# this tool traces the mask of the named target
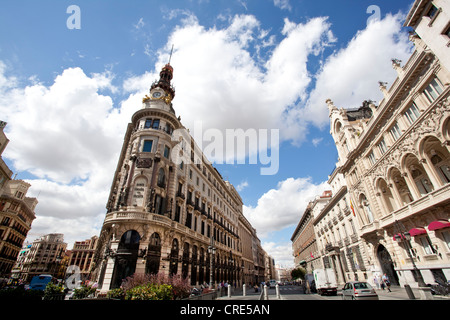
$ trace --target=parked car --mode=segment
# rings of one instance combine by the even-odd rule
[[[351,281],[352,282],[347,282],[342,290],[342,299],[347,300],[380,300],[374,288],[367,282]]]
[[[30,289],[33,290],[41,290],[41,291],[45,290],[46,287],[48,283],[52,281],[53,278],[52,275],[46,274],[41,274],[41,275],[33,277],[30,284]]]

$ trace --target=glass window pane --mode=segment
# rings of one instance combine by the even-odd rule
[[[152,150],[152,142],[154,141],[150,140],[146,140],[144,141],[143,152],[151,152]]]

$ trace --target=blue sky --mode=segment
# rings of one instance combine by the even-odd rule
[[[264,248],[283,266],[292,265],[290,237],[308,202],[327,188],[326,182],[337,161],[335,145],[329,133],[328,116],[325,100],[330,97],[338,108],[356,108],[366,99],[382,100],[377,81],[392,83],[396,76],[389,60],[396,58],[406,61],[412,49],[407,30],[401,26],[413,1],[349,0],[330,1],[258,0],[220,1],[210,0],[170,1],[5,1],[0,4],[0,119],[9,123],[5,130],[10,142],[2,157],[18,177],[32,183],[28,196],[39,196],[35,219],[28,238],[32,242],[40,233],[63,232],[70,248],[75,240],[83,240],[99,233],[103,221],[108,194],[127,124],[162,67],[168,61],[170,49],[174,46],[172,61],[176,94],[173,104],[184,125],[192,130],[196,121],[202,121],[203,129],[279,130],[279,165],[276,174],[261,176],[261,162],[249,165],[249,160],[237,153],[233,164],[215,164],[223,177],[239,188],[244,204],[244,213],[256,228]],[[80,29],[68,28],[74,22],[79,22]],[[74,4],[80,11],[67,10]],[[245,164],[239,164],[237,159],[244,159]],[[250,153],[262,151],[251,148]]]

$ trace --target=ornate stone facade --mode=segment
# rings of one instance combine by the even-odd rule
[[[388,89],[385,82],[379,82],[384,97],[377,106],[373,101],[365,101],[359,109],[338,109],[329,98],[326,102],[329,108],[330,132],[335,142],[339,157],[336,168],[328,180],[333,189],[333,197],[315,218],[314,227],[320,257],[323,261],[320,267],[328,266],[334,269],[338,282],[353,280],[364,280],[372,282],[374,276],[386,273],[394,285],[420,286],[421,278],[427,285],[439,280],[450,281],[450,74],[449,35],[442,23],[448,28],[448,15],[450,11],[447,1],[416,1],[404,24],[414,28],[416,32],[411,34],[410,39],[416,48],[403,67],[398,59],[392,59],[392,65],[398,76]],[[339,176],[344,177],[342,183],[336,183]],[[330,256],[338,263],[329,264]]]
[[[177,116],[172,106],[175,91],[170,83],[173,76],[173,69],[168,63],[160,72],[160,79],[152,84],[149,96],[144,96],[142,108],[133,115],[127,130],[107,205],[107,212],[99,238],[97,250],[94,260],[95,264],[91,278],[97,280],[103,293],[119,286],[124,278],[133,274],[162,273],[166,275],[179,275],[189,279],[192,286],[210,282],[211,268],[214,282],[227,281],[241,286],[244,270],[248,274],[253,272],[255,263],[243,248],[253,244],[247,240],[257,236],[242,214],[242,200],[233,186],[222,178],[220,174],[205,157]],[[217,249],[212,257],[207,248],[212,245]],[[244,237],[240,227],[245,225],[249,231]]]
[[[450,137],[449,72],[438,57],[428,48],[419,37],[415,35],[411,37],[417,48],[405,65],[400,68],[398,60],[393,59],[393,67],[398,73],[398,77],[388,91],[384,90],[384,98],[377,107],[371,102],[365,102],[362,108],[369,108],[373,111],[370,116],[354,119],[348,116],[351,110],[337,109],[331,101],[327,101],[330,111],[331,131],[339,153],[338,170],[345,176],[351,199],[355,206],[359,228],[359,235],[365,242],[368,257],[366,262],[372,267],[373,272],[388,273],[395,284],[415,283],[412,270],[417,267],[420,271],[426,283],[434,283],[438,278],[450,279],[450,229],[444,228],[434,229],[429,226],[436,221],[443,221],[445,226],[449,219],[450,191]],[[394,240],[394,236],[408,230],[413,236],[410,242],[412,258],[410,258],[404,242],[398,243]]]

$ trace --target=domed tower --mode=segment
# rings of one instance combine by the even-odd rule
[[[161,242],[162,236],[170,226],[174,209],[174,203],[176,187],[175,183],[177,172],[177,167],[171,159],[171,151],[174,144],[172,137],[173,130],[183,128],[172,106],[172,100],[176,94],[171,82],[173,75],[173,67],[167,63],[160,72],[160,78],[151,85],[149,92],[143,99],[142,108],[133,114],[131,121],[128,125],[122,149],[113,181],[107,206],[107,212],[100,236],[99,250],[97,254],[97,280],[106,290],[120,286],[122,280],[136,272],[157,273],[160,267],[163,244]]]
[[[106,208],[107,212],[99,238],[90,279],[97,282],[102,293],[120,286],[123,279],[134,274],[162,274],[166,276],[180,275],[194,287],[207,282],[225,282],[242,284],[242,243],[239,234],[239,222],[242,217],[242,200],[232,185],[226,181],[207,159],[190,134],[182,125],[172,106],[175,90],[171,84],[174,69],[167,63],[161,70],[159,79],[152,84],[148,94],[142,99],[142,108],[134,113],[128,125]]]

